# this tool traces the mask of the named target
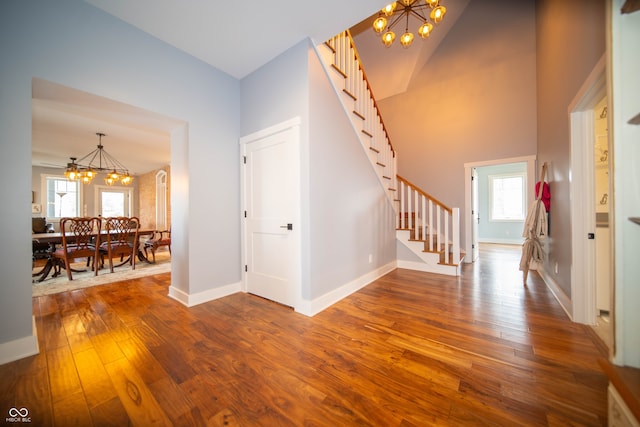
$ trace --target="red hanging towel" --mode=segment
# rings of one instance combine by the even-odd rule
[[[545,207],[546,212],[549,212],[550,206],[550,190],[549,185],[547,182],[543,182],[543,187],[541,199]],[[535,192],[537,196],[539,194],[539,190],[540,182],[537,182],[535,186]]]

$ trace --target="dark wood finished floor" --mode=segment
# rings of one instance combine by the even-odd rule
[[[189,309],[166,297],[170,274],[160,275],[33,299],[41,354],[0,366],[0,408],[6,418],[10,408],[28,408],[32,426],[150,425],[329,426],[365,425],[382,426],[529,426],[606,425],[606,379],[596,360],[606,355],[591,328],[572,323],[536,274],[530,273],[528,287],[522,287],[518,250],[498,246],[483,250],[479,263],[464,268],[460,279],[398,269],[311,319],[258,297],[240,293]]]

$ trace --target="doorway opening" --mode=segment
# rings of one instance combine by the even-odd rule
[[[610,170],[608,136],[609,125],[606,74],[606,59],[604,55],[587,78],[569,107],[571,140],[571,176],[578,178],[571,181],[572,262],[571,279],[571,301],[574,321],[592,326],[611,351],[615,347],[613,325],[609,320],[611,297],[614,293],[613,271],[610,267],[613,263],[613,254],[611,249],[613,220],[614,215],[612,197],[609,184]]]
[[[522,177],[524,204],[524,212],[527,212],[528,203],[535,198],[534,190],[536,159],[535,155],[519,157],[499,159],[469,163],[465,163],[465,252],[473,255],[465,257],[465,262],[469,263],[477,260],[480,255],[479,248],[480,243],[520,244],[522,240],[521,235],[524,222],[516,218],[506,219],[492,219],[492,210],[489,204],[491,198],[489,194],[489,176],[498,177]],[[486,233],[479,233],[483,226]],[[514,215],[515,211],[508,214]]]

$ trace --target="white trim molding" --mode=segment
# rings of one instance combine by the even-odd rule
[[[32,335],[6,342],[0,344],[0,365],[24,358],[30,356],[38,354],[39,350],[35,317],[32,317]]]
[[[295,311],[305,315],[311,317],[319,313],[325,309],[336,303],[388,273],[396,269],[396,261],[393,261],[372,271],[321,296],[312,300],[301,300],[297,308],[295,306]]]

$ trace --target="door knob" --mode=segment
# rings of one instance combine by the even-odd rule
[[[280,226],[280,228],[286,228],[288,230],[293,230],[293,224],[289,223],[286,225]]]

